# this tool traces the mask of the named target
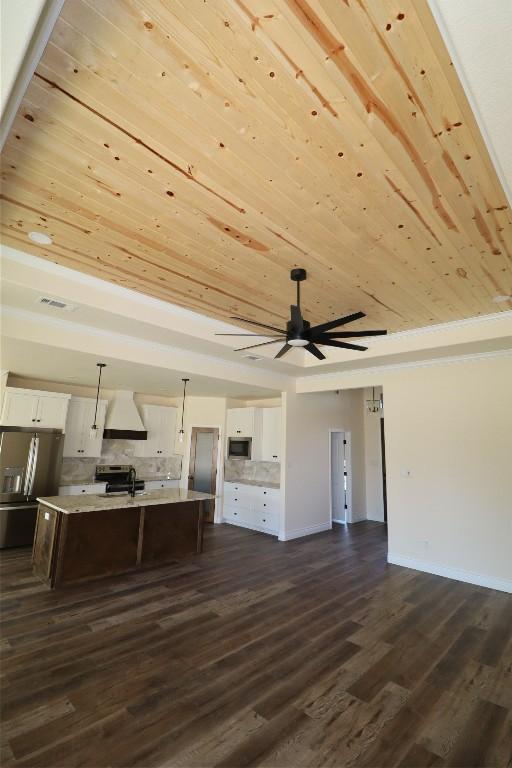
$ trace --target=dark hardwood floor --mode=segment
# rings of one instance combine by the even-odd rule
[[[368,522],[285,543],[257,533],[225,525],[208,528],[203,555],[185,559],[172,565],[51,593],[32,576],[28,550],[3,551],[0,558],[2,585],[2,765],[47,767],[196,766],[379,766],[503,766],[512,765],[512,596],[387,564],[384,525]]]

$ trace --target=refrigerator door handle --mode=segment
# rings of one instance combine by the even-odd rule
[[[30,495],[33,487],[35,470],[37,455],[38,440],[37,436],[34,436],[31,441],[29,449],[29,454],[27,464],[27,468],[25,481],[24,494],[28,498]]]
[[[35,479],[36,469],[38,456],[39,446],[39,436],[35,435],[34,439],[33,454],[33,459],[31,476],[30,483],[29,491],[29,495],[32,495],[33,488]]]

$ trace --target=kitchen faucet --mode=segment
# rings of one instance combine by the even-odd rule
[[[128,481],[131,486],[129,492],[132,498],[135,497],[136,489],[136,471],[135,467],[131,466],[129,470],[128,479]]]

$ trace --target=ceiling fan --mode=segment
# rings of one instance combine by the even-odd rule
[[[288,322],[285,330],[240,317],[231,317],[230,319],[240,321],[263,328],[274,333],[230,334],[214,334],[225,336],[274,336],[273,340],[235,349],[241,351],[284,341],[285,342],[274,358],[280,358],[293,347],[303,347],[321,361],[326,356],[318,349],[317,345],[322,345],[359,351],[366,351],[367,347],[340,341],[342,339],[383,335],[387,334],[387,330],[375,330],[352,332],[331,330],[359,319],[365,317],[365,313],[359,312],[311,327],[310,323],[303,319],[300,304],[300,283],[306,279],[307,275],[306,270],[301,268],[291,269],[290,277],[297,285],[297,305],[291,305],[291,318]]]

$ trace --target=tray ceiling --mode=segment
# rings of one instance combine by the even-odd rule
[[[78,270],[219,318],[239,314],[273,324],[286,321],[294,294],[288,275],[290,267],[305,266],[310,274],[303,291],[304,314],[314,323],[362,309],[368,315],[363,326],[403,330],[512,308],[512,303],[493,304],[495,295],[512,293],[512,228],[510,210],[461,87],[425,0],[209,0],[108,0],[67,0],[22,104],[4,151],[2,239],[8,244]],[[53,246],[38,246],[26,238],[35,229],[52,235]]]

